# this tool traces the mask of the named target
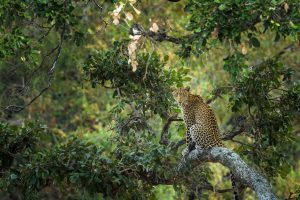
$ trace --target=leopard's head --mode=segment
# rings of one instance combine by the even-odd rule
[[[184,106],[188,104],[189,96],[190,92],[190,88],[188,87],[184,88],[171,88],[172,93],[174,98],[178,104],[180,106]]]

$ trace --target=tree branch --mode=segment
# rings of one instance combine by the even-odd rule
[[[243,127],[240,128],[240,129],[233,131],[231,131],[231,132],[227,134],[222,136],[222,138],[221,136],[222,140],[231,140],[236,136],[244,132],[245,128]]]
[[[144,32],[142,33],[144,36],[152,38],[154,40],[159,42],[166,41],[176,44],[180,44],[180,38],[178,38],[170,36],[167,35],[166,32],[159,32],[147,31],[149,32]]]
[[[211,103],[218,98],[222,98],[222,95],[229,92],[229,91],[233,89],[233,87],[228,85],[229,86],[225,86],[219,87],[213,90],[212,95],[213,93],[213,97],[207,100],[206,103],[209,104]]]
[[[172,150],[173,150],[177,151],[179,147],[185,144],[186,143],[186,139],[182,139],[178,141],[172,145]]]
[[[196,38],[200,36],[198,33],[191,34],[180,37],[169,36],[165,31],[160,31],[156,32],[152,31],[145,31],[141,25],[136,23],[131,27],[130,32],[131,35],[141,35],[150,38],[155,41],[160,42],[166,41],[169,42],[176,44],[181,44],[183,40],[191,40]]]
[[[46,91],[51,87],[51,83],[54,71],[56,67],[56,65],[61,54],[62,45],[63,43],[63,39],[65,32],[65,27],[64,27],[61,33],[60,37],[60,41],[58,45],[48,54],[44,57],[41,63],[40,67],[41,67],[45,60],[45,58],[49,56],[56,51],[57,51],[54,59],[49,70],[48,71],[48,77],[47,86],[45,87],[35,96],[27,103],[26,104],[21,106],[17,105],[10,105],[3,109],[7,112],[10,113],[14,112],[15,113],[19,112],[23,110],[30,105],[37,99]]]
[[[173,121],[183,121],[183,119],[177,118],[177,115],[172,115],[174,116],[169,117],[163,127],[161,134],[161,138],[159,143],[162,144],[167,145],[169,144],[168,135],[169,132],[168,131],[170,126]]]
[[[229,168],[233,174],[235,179],[239,182],[255,191],[257,197],[261,200],[276,200],[278,199],[274,193],[272,192],[272,188],[267,179],[260,174],[245,163],[238,154],[226,148],[219,147],[215,147],[207,150],[196,149],[189,153],[187,157],[187,161],[196,162],[218,162]],[[179,166],[179,172],[186,166],[186,161],[182,161]]]
[[[290,44],[276,54],[275,55],[275,56],[273,57],[278,58],[284,54],[289,51],[292,51],[296,49],[295,44],[291,43],[293,44]]]

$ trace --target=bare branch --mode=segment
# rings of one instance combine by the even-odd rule
[[[168,131],[170,126],[173,121],[183,121],[183,119],[179,118],[177,118],[177,115],[172,115],[174,116],[169,117],[166,122],[164,126],[163,127],[161,134],[160,144],[164,144],[165,145],[169,144],[168,135],[169,132]]]
[[[226,134],[222,136],[222,140],[231,140],[236,136],[244,132],[246,130],[244,129],[246,128],[242,127],[239,129],[234,131],[230,131],[232,132]]]
[[[296,49],[296,48],[294,44],[290,44],[287,46],[279,52],[273,57],[275,57],[279,58],[281,56],[285,53],[289,51],[292,51]]]
[[[144,36],[152,38],[154,40],[159,42],[166,41],[176,44],[180,44],[180,38],[172,37],[173,36],[168,36],[166,32],[157,32],[149,31],[147,32],[143,32],[142,35],[144,35]]]
[[[177,151],[179,147],[185,144],[186,143],[186,139],[182,139],[180,140],[174,144],[173,143],[172,150],[176,150]]]
[[[145,31],[141,25],[136,23],[131,27],[130,32],[131,35],[141,35],[150,38],[154,41],[160,42],[167,41],[176,44],[181,44],[183,40],[196,38],[196,37],[200,35],[196,34],[192,34],[180,37],[175,37],[167,35],[168,34],[164,31],[160,31],[156,32],[152,31]]]
[[[40,67],[42,66],[47,56],[51,55],[56,49],[57,51],[56,55],[48,72],[48,83],[46,87],[45,87],[35,96],[27,103],[26,104],[21,106],[17,105],[10,105],[5,108],[4,107],[5,112],[9,112],[9,113],[13,112],[15,113],[19,112],[23,110],[30,105],[37,99],[46,91],[51,87],[51,82],[53,75],[54,71],[56,67],[57,62],[61,54],[62,45],[63,43],[63,39],[65,31],[65,27],[64,27],[61,33],[59,45],[52,50],[51,49],[50,53],[45,56],[42,61]]]
[[[221,86],[223,87],[219,87],[213,90],[212,95],[213,93],[213,97],[206,101],[207,104],[210,104],[211,103],[218,98],[222,98],[222,96],[223,94],[228,92],[234,88],[231,86]]]
[[[57,46],[52,49],[46,54],[43,57],[41,62],[38,67],[33,70],[29,75],[25,76],[25,79],[28,80],[25,85],[27,85],[31,82],[32,78],[36,72],[43,68],[45,66],[44,64],[47,58],[51,56],[53,54],[59,49],[60,45],[58,44]]]
[[[278,199],[274,193],[272,192],[272,188],[268,181],[258,172],[249,166],[243,161],[239,155],[232,151],[226,148],[219,147],[215,147],[207,150],[196,149],[189,153],[187,157],[187,161],[191,161],[195,164],[201,162],[218,162],[229,168],[232,173],[233,173],[235,180],[248,187],[255,191],[257,197],[261,200],[276,200]],[[186,161],[182,161],[179,166],[179,172],[186,166]]]
[[[48,30],[37,40],[39,41],[43,40],[46,36],[47,37],[55,25],[54,23],[51,27],[48,27]]]
[[[95,5],[102,11],[103,9],[103,7],[99,5],[96,1],[97,0],[92,0]]]

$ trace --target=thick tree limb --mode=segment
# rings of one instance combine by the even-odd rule
[[[218,162],[229,168],[233,174],[235,179],[236,180],[246,186],[254,190],[257,196],[261,200],[276,200],[278,199],[274,193],[272,192],[272,188],[267,179],[260,174],[249,166],[241,159],[239,155],[230,150],[226,148],[219,147],[215,147],[207,150],[196,149],[189,153],[186,160],[194,162]],[[186,166],[186,161],[182,161],[180,164],[179,170]]]

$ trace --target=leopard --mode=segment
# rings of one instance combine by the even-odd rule
[[[186,126],[186,143],[189,151],[193,150],[196,147],[203,149],[208,149],[212,147],[224,147],[223,142],[222,144],[220,133],[215,115],[211,107],[205,102],[201,96],[193,94],[191,94],[189,86],[186,88],[182,88],[172,89],[172,93],[183,114],[183,119]]]
[[[213,147],[224,147],[224,144],[222,142],[220,132],[215,115],[212,109],[204,100],[200,95],[192,94],[190,91],[190,86],[185,88],[171,88],[172,94],[175,100],[181,109],[183,115],[183,119],[186,127],[186,133],[185,135],[187,148],[181,153],[185,158],[192,150],[197,149],[209,149]],[[233,174],[230,172],[231,179],[234,192],[234,196],[235,200],[238,200],[239,198],[235,181]]]

